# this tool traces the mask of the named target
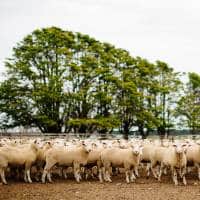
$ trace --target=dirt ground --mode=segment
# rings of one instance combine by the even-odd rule
[[[78,185],[73,179],[67,180],[59,180],[58,178],[54,178],[54,183],[52,184],[49,183],[45,184],[35,182],[31,184],[27,184],[22,182],[16,182],[9,180],[9,185],[0,185],[0,200],[72,200],[76,200],[80,199],[87,200],[150,200],[193,200],[200,200],[200,183],[194,175],[187,176],[188,186],[183,186],[180,181],[180,185],[175,187],[171,180],[170,176],[166,176],[162,177],[162,183],[156,182],[158,181],[152,178],[147,179],[144,177],[139,177],[135,183],[126,184],[124,179],[124,175],[122,174],[113,177],[113,183],[106,183],[100,184],[97,180],[93,180],[83,181]]]

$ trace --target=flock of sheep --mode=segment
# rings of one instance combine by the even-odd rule
[[[149,177],[151,173],[160,182],[162,174],[171,174],[174,184],[178,186],[178,175],[182,180],[184,185],[188,184],[185,177],[186,173],[191,173],[191,169],[197,170],[197,176],[200,181],[200,141],[188,140],[178,140],[174,141],[164,140],[143,140],[139,139],[123,140],[109,140],[87,139],[83,140],[75,139],[68,140],[66,139],[58,138],[47,140],[41,138],[33,139],[23,139],[1,138],[0,141],[0,175],[3,184],[7,184],[6,177],[15,178],[19,178],[22,176],[25,182],[32,183],[32,179],[45,183],[47,178],[48,182],[52,182],[52,173],[56,170],[58,171],[60,176],[67,179],[69,173],[73,173],[76,181],[79,182],[83,179],[94,178],[98,178],[100,182],[106,181],[108,182],[112,182],[111,177],[114,174],[119,174],[122,170],[125,174],[126,183],[133,182],[140,177],[139,171],[144,168],[147,177]]]

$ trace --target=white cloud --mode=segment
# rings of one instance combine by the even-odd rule
[[[167,62],[178,71],[195,71],[200,73],[200,58],[199,60],[200,44],[199,36],[200,34],[200,13],[198,12],[200,8],[200,2],[197,0],[143,0],[27,0],[0,0],[0,23],[1,27],[0,36],[0,71],[4,71],[3,64],[4,59],[12,54],[11,48],[27,34],[40,27],[55,26],[74,31],[77,31],[88,34],[99,40],[106,41],[112,43],[118,47],[124,48],[128,50],[134,55],[142,56],[152,61],[158,60],[162,60]]]

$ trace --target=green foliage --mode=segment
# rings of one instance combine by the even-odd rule
[[[68,121],[68,125],[74,127],[78,130],[80,129],[80,126],[84,126],[88,128],[87,129],[86,131],[90,133],[97,130],[100,132],[101,132],[106,129],[107,131],[111,131],[114,128],[118,126],[119,126],[120,122],[119,121],[116,117],[97,117],[99,118],[87,119],[89,118],[83,119],[71,119]]]
[[[179,79],[179,73],[175,73],[166,63],[159,61],[155,63],[151,63],[147,60],[139,57],[133,57],[125,50],[116,48],[112,45],[108,43],[103,43],[83,34],[66,31],[56,27],[37,29],[27,36],[13,48],[13,53],[11,57],[6,60],[7,75],[6,80],[0,84],[0,112],[4,117],[1,123],[2,128],[22,126],[29,127],[37,127],[43,132],[79,132],[84,133],[97,131],[101,133],[109,132],[116,128],[127,134],[133,126],[137,126],[142,135],[145,128],[149,131],[153,129],[165,129],[173,126],[173,111],[177,101],[176,94],[180,91],[181,83]],[[195,92],[199,85],[199,76],[195,74],[190,74],[191,80],[191,86]]]
[[[176,108],[176,113],[175,113],[177,117],[180,117],[181,125],[184,125],[190,128],[192,132],[195,132],[200,130],[200,77],[198,74],[194,73],[190,73],[188,74],[189,80],[189,82],[188,82],[184,91],[184,93],[179,100],[178,104]]]
[[[189,73],[189,84],[193,91],[198,89],[199,91],[200,87],[200,75],[199,75],[195,73]]]

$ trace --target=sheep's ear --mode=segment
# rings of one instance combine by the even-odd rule
[[[85,142],[83,141],[82,140],[81,145],[86,146]]]
[[[181,145],[183,148],[185,154],[187,151],[187,149],[189,145],[185,143],[184,143]]]
[[[106,146],[108,145],[104,142],[102,143],[105,148]]]

